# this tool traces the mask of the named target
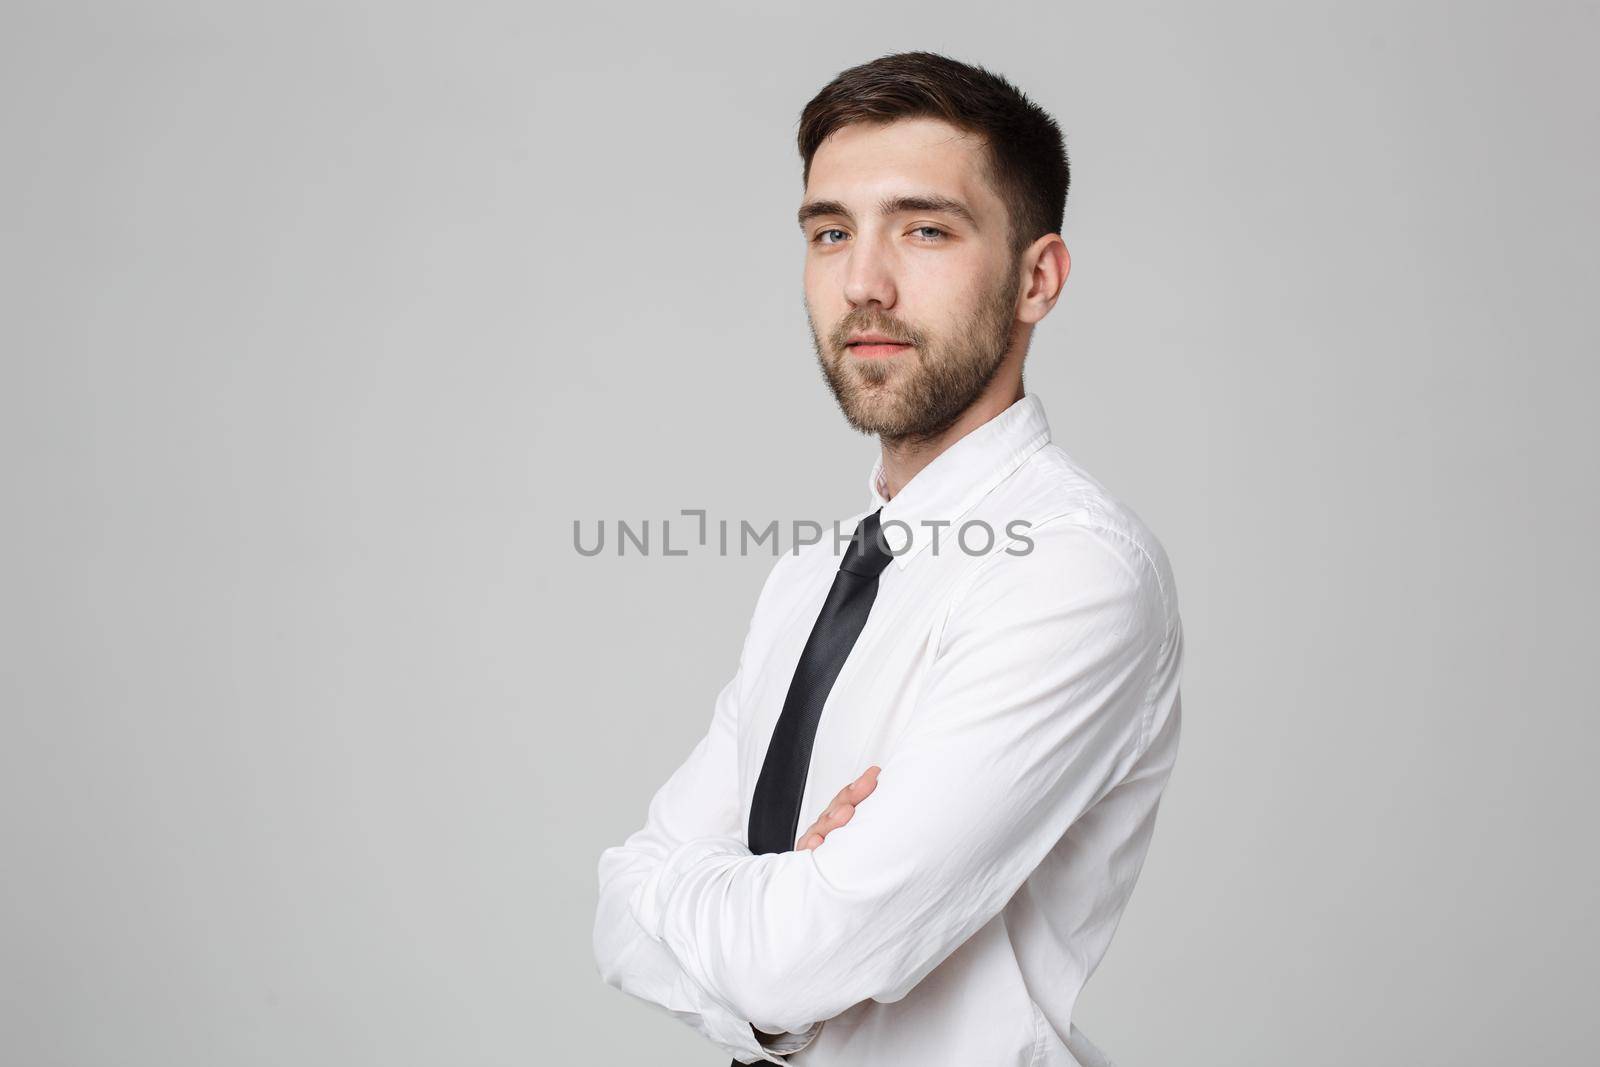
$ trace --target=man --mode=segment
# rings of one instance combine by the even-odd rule
[[[881,440],[865,511],[841,560],[833,537],[779,558],[760,593],[735,675],[716,698],[709,731],[652,799],[644,827],[601,855],[594,949],[603,979],[674,1014],[744,1063],[763,1061],[831,1067],[1037,1067],[1108,1062],[1071,1020],[1076,997],[1104,953],[1142,865],[1179,738],[1182,637],[1172,576],[1164,550],[1140,520],[1051,440],[1040,401],[1023,389],[1022,367],[1034,326],[1055,306],[1071,262],[1060,235],[1069,173],[1059,127],[1006,80],[934,53],[906,53],[845,70],[805,107],[799,136],[804,172],[805,295],[813,342],[825,378],[850,425]],[[800,811],[816,818],[797,835]]]

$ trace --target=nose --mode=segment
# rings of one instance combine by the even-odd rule
[[[885,308],[893,307],[896,299],[893,256],[891,251],[881,246],[876,239],[864,235],[857,237],[849,251],[845,277],[844,296],[854,306],[861,306],[874,300]]]

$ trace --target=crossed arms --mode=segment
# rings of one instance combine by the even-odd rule
[[[1140,549],[1118,533],[1068,520],[1053,520],[1030,529],[1035,548],[1026,557],[997,552],[973,568],[958,591],[926,686],[905,732],[883,761],[873,796],[817,848],[752,856],[740,827],[736,756],[737,698],[746,659],[716,700],[709,731],[652,799],[644,827],[601,855],[594,946],[599,970],[608,984],[664,1007],[748,1064],[803,1046],[790,1041],[763,1048],[751,1029],[816,1033],[817,1025],[864,1000],[898,1001],[1002,908],[1075,820],[1121,780],[1148,744],[1149,697],[1166,634],[1166,610],[1156,571]]]

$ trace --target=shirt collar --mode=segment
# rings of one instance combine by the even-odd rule
[[[912,558],[938,536],[941,553],[954,544],[960,519],[997,485],[1051,438],[1041,400],[1030,392],[996,416],[954,442],[909,480],[890,501],[883,496],[881,453],[873,465],[868,481],[872,510],[882,508],[883,537],[895,555],[895,565],[903,570]]]

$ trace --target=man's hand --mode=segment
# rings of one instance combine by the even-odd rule
[[[845,787],[834,797],[823,814],[802,836],[797,850],[815,848],[821,844],[828,833],[849,821],[857,805],[874,791],[880,767],[873,765],[868,768],[860,778]]]
[[[812,824],[801,838],[797,850],[814,849],[822,843],[828,833],[849,821],[857,805],[874,791],[880,767],[873,764],[863,775],[836,794],[821,817]],[[770,1033],[752,1026],[752,1030],[763,1045],[767,1045],[777,1038],[786,1035],[779,1033]]]

